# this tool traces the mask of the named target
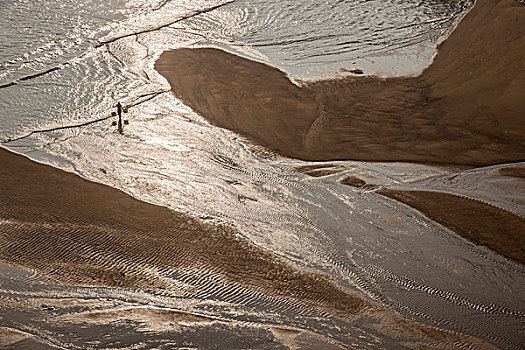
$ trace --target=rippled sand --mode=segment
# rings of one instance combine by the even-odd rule
[[[118,190],[91,182],[0,149],[0,262],[0,302],[1,312],[0,345],[33,348],[57,347],[128,348],[178,347],[267,349],[296,348],[348,349],[353,348],[429,348],[495,348],[485,341],[517,348],[524,316],[511,291],[523,284],[523,267],[452,239],[451,245],[439,244],[451,238],[434,228],[409,235],[402,230],[416,228],[402,225],[384,235],[364,230],[377,224],[378,231],[384,231],[383,221],[405,220],[392,213],[404,205],[372,192],[373,201],[358,204],[355,193],[375,191],[397,181],[395,176],[384,181],[341,162],[290,165],[290,170],[310,175],[293,174],[315,181],[327,191],[311,193],[336,193],[334,186],[350,190],[343,209],[357,211],[351,222],[330,213],[331,202],[315,202],[311,205],[326,205],[326,220],[337,220],[357,226],[370,218],[376,219],[354,235],[339,231],[355,244],[342,245],[331,263],[338,265],[333,275],[308,269],[295,260],[260,246],[235,226],[204,220],[136,200]],[[523,154],[521,141],[516,138],[523,126],[510,106],[520,107],[521,76],[518,69],[522,61],[513,59],[524,51],[499,50],[510,57],[507,65],[492,65],[499,74],[476,75],[475,80],[465,80],[467,59],[483,58],[484,63],[471,65],[474,73],[494,71],[488,65],[495,58],[479,50],[479,56],[437,58],[435,66],[444,70],[418,77],[386,80],[370,77],[320,82],[297,88],[278,70],[214,50],[180,50],[181,65],[204,53],[210,62],[195,62],[184,71],[194,74],[205,65],[215,63],[226,72],[242,72],[253,79],[251,83],[233,75],[228,77],[242,93],[237,113],[226,119],[230,106],[219,84],[211,95],[199,95],[203,90],[194,85],[184,88],[194,106],[215,111],[229,123],[251,121],[246,130],[264,129],[261,134],[270,140],[253,138],[286,154],[297,141],[301,146],[292,151],[329,159],[351,155],[372,157],[391,150],[390,159],[413,159],[426,162],[477,164],[511,160]],[[445,193],[405,190],[402,186],[418,186],[408,182],[398,183],[398,189],[383,189],[377,192],[412,206],[430,218],[464,236],[518,261],[523,261],[519,232],[524,217],[484,203]],[[520,38],[507,44],[508,27],[520,36],[523,5],[509,1],[481,1],[465,21],[481,38],[495,40],[505,35],[494,48],[524,44]],[[444,254],[429,262],[439,261],[443,266],[458,274],[436,275],[439,285],[402,274],[409,271],[384,269],[373,260],[413,264],[424,253],[423,242],[413,242],[416,255],[394,241],[406,244],[418,234],[434,238]],[[508,179],[501,188],[512,188],[524,178],[521,166],[480,170],[482,175],[458,172],[461,187],[472,181],[495,183],[497,174]],[[487,298],[477,298],[475,292],[463,294],[447,283],[463,284],[461,278],[473,273],[491,280]],[[407,134],[415,139],[404,142],[393,131],[407,129],[406,125],[395,125],[391,107],[402,116],[411,105],[420,116],[422,122]],[[348,105],[347,93],[357,92],[362,114],[352,125],[333,129],[334,123]],[[468,104],[457,102],[489,84],[509,84],[503,94],[486,94]],[[272,120],[259,119],[251,103],[257,100],[283,113],[273,115],[282,127],[276,128]],[[516,197],[486,190],[484,194],[517,212],[522,210]],[[212,155],[226,168],[250,172],[260,185],[262,175],[229,158]],[[443,125],[434,123],[423,111],[454,109]],[[354,275],[344,257],[354,258],[347,248],[363,250],[357,254],[370,255],[354,266],[360,273]],[[363,293],[349,283],[342,284],[338,270],[356,279]],[[472,39],[461,25],[449,41]],[[430,79],[455,67],[457,74],[442,81]],[[245,85],[260,82],[268,88],[247,93]],[[435,227],[411,210],[408,214],[422,226]],[[401,318],[397,312],[404,312],[436,327]],[[479,112],[484,118],[451,120],[464,114]],[[494,303],[486,301],[503,289],[511,290]],[[467,139],[471,152],[461,153],[456,147]],[[418,167],[402,164],[386,176]],[[382,250],[366,249],[378,245],[397,254],[381,256]],[[479,256],[479,260],[462,262],[462,254]],[[428,142],[426,135],[451,137]],[[369,232],[372,245],[358,239]],[[306,123],[292,110],[313,118]],[[381,100],[385,87],[397,88]],[[370,111],[372,105],[372,126],[364,123]],[[437,188],[451,180],[439,179],[433,184]],[[257,199],[239,195],[235,198],[240,202]],[[486,28],[477,22],[493,23],[490,34]],[[211,68],[205,72],[207,79],[218,73]],[[359,132],[354,141],[347,138],[348,132]],[[482,221],[470,216],[470,212],[482,213]],[[423,93],[439,94],[427,101]],[[243,132],[242,126],[232,124],[231,129]],[[473,270],[463,268],[469,263],[478,264]],[[501,110],[502,120],[490,119]],[[309,188],[293,182],[300,192]],[[491,235],[478,231],[482,227],[490,229]],[[432,297],[418,299],[417,291]],[[483,316],[480,328],[471,326]],[[300,216],[308,224],[312,224],[310,216]],[[502,289],[494,288],[493,281],[501,282]],[[457,49],[443,44],[441,51]],[[474,43],[471,53],[484,45]],[[283,107],[277,107],[278,98],[283,98]],[[471,193],[479,193],[479,187],[472,186]],[[397,287],[388,291],[389,280]],[[277,187],[276,182],[268,181],[268,187]],[[431,300],[428,309],[419,305]],[[485,139],[484,149],[475,148]],[[460,319],[468,314],[474,321]],[[514,131],[504,123],[514,123]],[[473,285],[469,276],[466,289]],[[239,64],[233,70],[227,63]],[[403,241],[394,235],[407,235]],[[399,297],[389,299],[389,292]]]
[[[525,219],[519,216],[491,205],[471,199],[438,192],[424,191],[399,191],[383,189],[377,192],[407,204],[419,210],[433,220],[449,228],[454,232],[480,245],[485,245],[498,253],[521,263],[525,265],[525,238],[522,231],[525,226]]]
[[[115,189],[89,182],[78,177],[32,161],[1,149],[0,158],[4,165],[0,171],[2,215],[2,235],[0,239],[0,254],[2,261],[40,271],[62,283],[81,285],[155,290],[174,297],[199,293],[177,283],[170,275],[178,275],[180,279],[202,279],[200,285],[202,289],[220,290],[224,301],[261,300],[263,308],[274,312],[289,312],[295,309],[308,320],[308,313],[327,319],[334,318],[344,323],[361,322],[362,327],[417,347],[428,344],[457,347],[461,344],[472,344],[488,348],[492,347],[476,339],[452,332],[444,331],[406,320],[362,295],[341,288],[331,277],[294,266],[275,255],[255,246],[231,227],[203,222],[189,216],[138,201]],[[89,309],[83,308],[67,315],[54,314],[56,322],[63,320],[111,325],[119,320],[147,322],[151,330],[161,333],[166,325],[219,321],[172,311],[156,311],[147,307],[143,310],[105,308],[101,300]],[[10,298],[2,302],[6,309],[23,307],[31,309],[32,297],[26,303]],[[52,299],[44,302],[34,301],[36,309],[54,310],[62,306]],[[222,287],[212,285],[221,280]]]

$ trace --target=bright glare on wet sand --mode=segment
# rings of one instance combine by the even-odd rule
[[[518,0],[438,1],[375,1],[251,0],[47,1],[32,4],[17,0],[4,4],[0,14],[0,108],[0,165],[0,349],[522,349],[525,329],[525,162],[525,99],[525,5]]]

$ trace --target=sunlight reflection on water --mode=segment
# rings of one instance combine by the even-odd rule
[[[379,1],[327,2],[324,7],[314,2],[285,1],[280,8],[271,0],[255,2],[237,1],[220,9],[156,31],[147,31],[219,2],[200,1],[170,2],[111,2],[91,10],[104,14],[87,23],[83,17],[93,14],[88,7],[78,8],[76,20],[88,26],[66,25],[60,35],[71,35],[71,41],[56,41],[48,28],[37,34],[22,33],[18,40],[35,42],[19,50],[25,54],[7,54],[0,77],[2,83],[66,62],[58,71],[2,89],[0,103],[5,115],[0,121],[1,140],[38,129],[75,124],[108,116],[117,99],[131,106],[123,136],[117,133],[110,119],[84,127],[41,133],[5,145],[28,155],[131,193],[135,197],[207,219],[235,226],[254,243],[298,264],[328,272],[348,288],[360,291],[409,318],[481,337],[491,333],[500,344],[517,344],[521,322],[505,309],[519,311],[523,304],[515,298],[525,287],[524,269],[462,239],[410,209],[367,190],[342,185],[337,182],[344,175],[365,177],[375,185],[411,189],[420,187],[448,191],[485,200],[523,215],[524,200],[511,194],[521,184],[518,180],[497,178],[497,168],[461,173],[455,186],[446,183],[454,171],[412,164],[379,164],[359,162],[337,162],[344,170],[328,177],[312,178],[290,169],[305,163],[292,160],[267,160],[254,155],[236,134],[210,125],[169,93],[169,84],[153,70],[154,61],[163,50],[177,47],[212,44],[256,56],[297,76],[333,75],[341,65],[356,64],[368,71],[417,72],[428,63],[438,40],[470,2],[450,1],[391,1],[391,6]],[[99,40],[112,40],[138,30],[144,32],[95,48]],[[2,37],[12,35],[3,25]],[[50,6],[46,10],[54,13],[59,10]],[[24,11],[14,10],[21,17]]]

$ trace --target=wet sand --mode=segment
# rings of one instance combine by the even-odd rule
[[[427,191],[402,191],[382,189],[378,193],[402,202],[420,211],[426,216],[478,245],[483,245],[506,257],[525,265],[525,237],[522,232],[525,227],[525,219],[507,211],[482,202],[446,193]]]
[[[328,276],[299,268],[269,252],[259,248],[240,236],[234,228],[204,222],[169,209],[141,202],[116,189],[87,181],[77,176],[30,160],[0,148],[0,223],[2,227],[0,238],[0,261],[37,270],[62,283],[70,284],[166,290],[175,295],[185,292],[169,278],[164,278],[158,272],[169,270],[204,271],[249,290],[288,301],[309,309],[322,311],[345,321],[366,316],[376,321],[369,326],[391,337],[398,338],[412,347],[424,346],[426,342],[454,348],[466,343],[482,348],[492,348],[488,343],[454,332],[444,331],[407,320],[359,294],[341,288]]]
[[[506,176],[517,178],[521,180],[525,180],[525,167],[523,166],[517,166],[515,167],[508,167],[500,169],[499,172],[501,175]]]
[[[15,344],[27,339],[31,337],[30,335],[23,332],[17,330],[5,327],[0,327],[0,348],[7,348],[7,346],[12,346]]]
[[[434,221],[476,244],[484,246],[501,255],[525,265],[525,237],[522,232],[525,225],[525,218],[484,202],[447,193],[431,191],[403,191],[384,188],[371,184],[355,176],[345,175],[338,180],[339,183],[369,191],[374,191],[380,194],[403,203],[417,210],[430,219]],[[310,165],[295,167],[294,170],[314,177],[329,176],[344,170],[337,167],[337,165],[329,163],[325,165]],[[523,167],[507,167],[499,170],[500,175],[513,177],[524,180]]]
[[[434,61],[419,77],[382,78],[371,76],[354,76],[302,84],[300,88],[291,83],[284,73],[275,68],[212,48],[190,49],[179,49],[163,53],[154,67],[167,78],[176,96],[215,125],[236,131],[254,141],[286,156],[309,160],[323,160],[346,159],[376,161],[399,161],[477,166],[525,159],[525,119],[522,114],[525,109],[525,24],[525,5],[515,0],[478,0],[476,5],[462,20],[449,38],[440,45]]]
[[[347,169],[343,166],[335,164],[331,164],[321,164],[305,165],[292,168],[292,170],[306,174],[313,177],[320,177],[327,176],[338,173]]]
[[[466,17],[450,39],[444,42],[434,64],[420,77],[385,79],[370,77],[351,78],[307,84],[301,88],[292,85],[283,73],[273,68],[212,49],[179,50],[163,54],[156,67],[167,76],[177,96],[213,123],[239,132],[285,155],[307,159],[328,159],[401,160],[435,163],[476,165],[522,159],[525,147],[521,138],[524,121],[520,118],[524,77],[522,55],[524,6],[512,0],[480,2]],[[302,269],[246,240],[232,227],[205,222],[171,210],[138,201],[118,190],[84,180],[76,176],[0,149],[0,261],[39,271],[63,284],[163,290],[177,296],[185,293],[180,286],[160,273],[173,270],[206,272],[240,287],[343,319],[369,318],[370,328],[397,339],[409,348],[488,348],[493,346],[474,338],[409,321],[361,295],[341,288],[330,276]],[[189,322],[185,314],[128,311],[121,314],[85,314],[86,319],[108,320],[146,318],[163,325],[168,321]],[[301,169],[316,177],[336,173],[338,168]],[[476,37],[494,43],[494,47],[485,47],[475,41],[465,47],[465,42]],[[353,177],[341,182],[356,186],[364,185]],[[396,193],[397,199],[408,202],[407,195]],[[203,318],[196,317],[191,322],[208,322]],[[480,60],[469,66],[473,55]],[[192,84],[192,79],[199,79],[204,84]],[[498,235],[494,240],[509,239],[504,235]]]
[[[268,252],[254,246],[231,227],[203,222],[195,218],[161,207],[141,202],[116,189],[90,182],[76,176],[48,166],[32,162],[24,157],[0,149],[0,161],[3,165],[0,170],[0,214],[2,229],[0,240],[0,260],[11,264],[38,269],[67,283],[132,288],[173,288],[168,279],[163,279],[148,270],[181,269],[208,270],[231,281],[272,296],[294,299],[307,306],[316,308],[320,307],[343,317],[358,314],[372,305],[359,296],[342,290],[328,277],[295,268]]]

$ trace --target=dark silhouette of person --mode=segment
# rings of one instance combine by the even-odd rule
[[[117,105],[118,123],[118,132],[122,134],[123,130],[122,117],[122,110],[123,110],[122,106],[120,102],[118,102]]]

